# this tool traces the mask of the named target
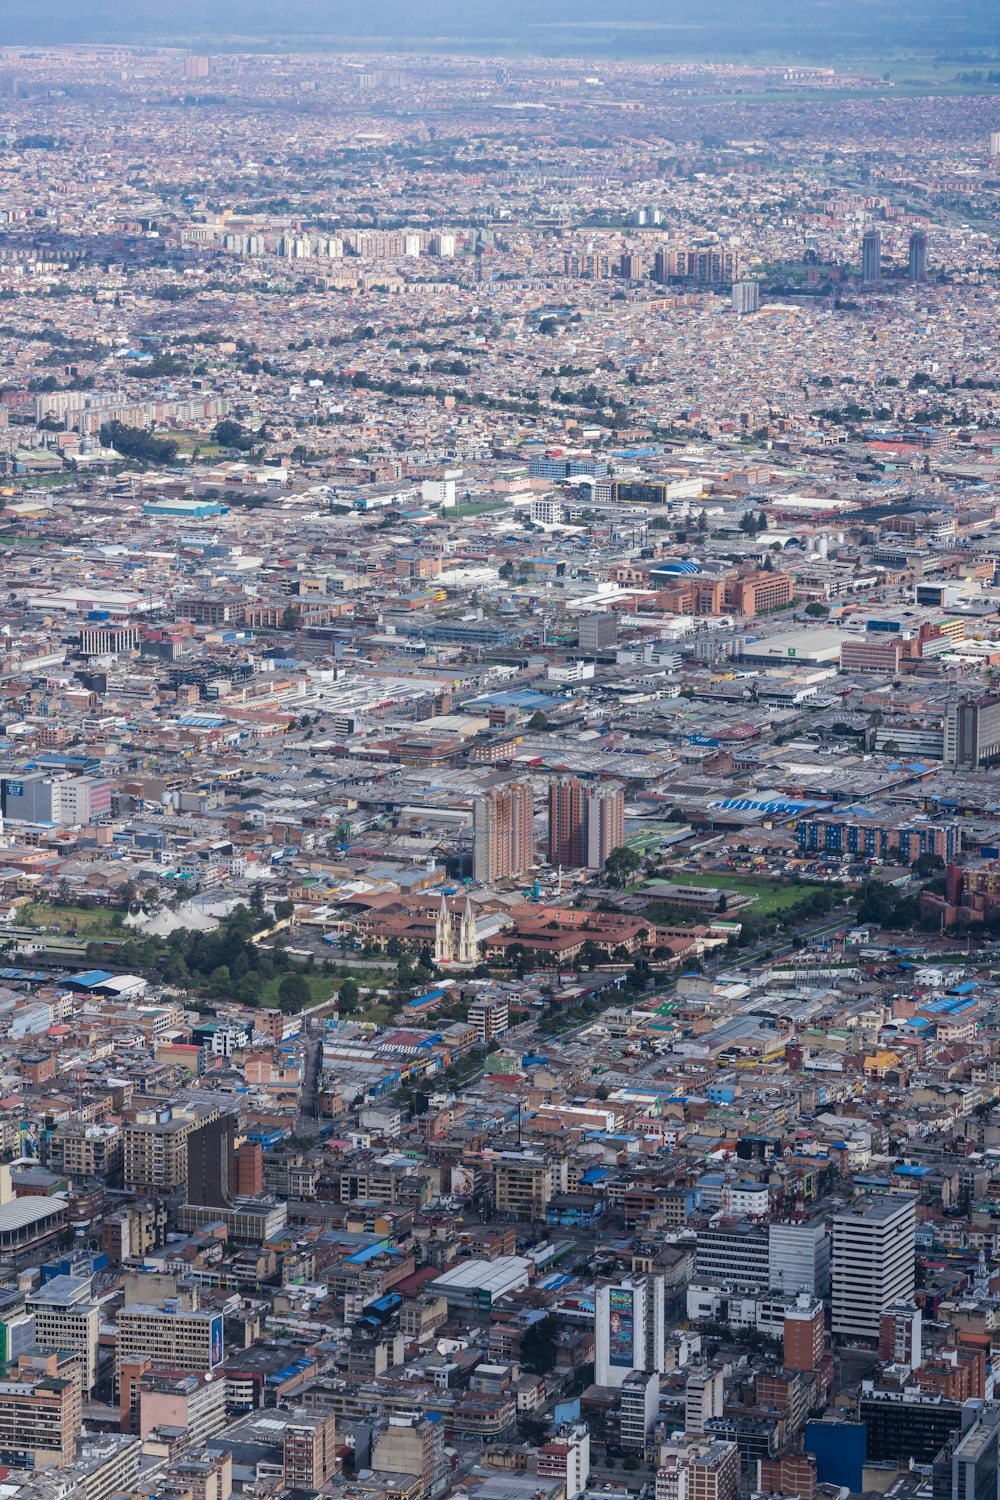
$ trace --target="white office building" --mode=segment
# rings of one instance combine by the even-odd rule
[[[907,1196],[876,1196],[859,1198],[848,1209],[834,1217],[832,1228],[832,1331],[836,1335],[878,1339],[882,1312],[898,1302],[912,1302],[915,1283],[915,1200]]]

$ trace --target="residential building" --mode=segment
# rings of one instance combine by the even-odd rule
[[[516,877],[532,867],[534,860],[534,791],[528,781],[515,781],[492,789],[475,800],[473,812],[473,875],[478,882],[491,883]]]
[[[321,1413],[300,1408],[288,1413],[283,1435],[283,1483],[287,1489],[314,1492],[321,1490],[334,1476],[337,1466],[335,1417],[333,1412]]]
[[[825,1309],[822,1301],[803,1292],[797,1298],[794,1306],[786,1311],[784,1322],[783,1347],[785,1370],[812,1372],[818,1369],[823,1355],[824,1347]]]
[[[26,1369],[11,1379],[0,1381],[0,1451],[8,1463],[17,1463],[30,1469],[66,1465],[74,1460],[82,1425],[82,1400],[78,1374],[75,1370],[63,1376]]]
[[[566,1500],[574,1500],[587,1486],[590,1469],[590,1433],[585,1423],[562,1428],[537,1450],[536,1469],[539,1478],[556,1480],[564,1485]]]

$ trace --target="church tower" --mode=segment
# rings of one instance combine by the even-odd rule
[[[454,957],[453,930],[451,917],[445,896],[442,895],[439,910],[436,917],[435,932],[434,962],[438,964],[453,962]]]
[[[461,921],[459,937],[459,949],[458,960],[460,964],[474,966],[479,962],[479,952],[476,934],[476,926],[470,900],[467,898]]]

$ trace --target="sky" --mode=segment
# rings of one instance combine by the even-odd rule
[[[875,52],[901,46],[946,54],[1000,47],[1000,4],[995,0],[697,0],[571,0],[379,0],[259,0],[133,0],[32,0],[30,7],[0,0],[5,44],[27,45],[74,41],[215,40],[233,45],[294,37],[395,46],[456,48],[708,58],[781,51],[816,57]]]

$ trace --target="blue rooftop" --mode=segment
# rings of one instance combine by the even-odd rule
[[[381,1254],[397,1255],[401,1252],[381,1241],[354,1252],[346,1257],[346,1262],[355,1265],[360,1265]]]

